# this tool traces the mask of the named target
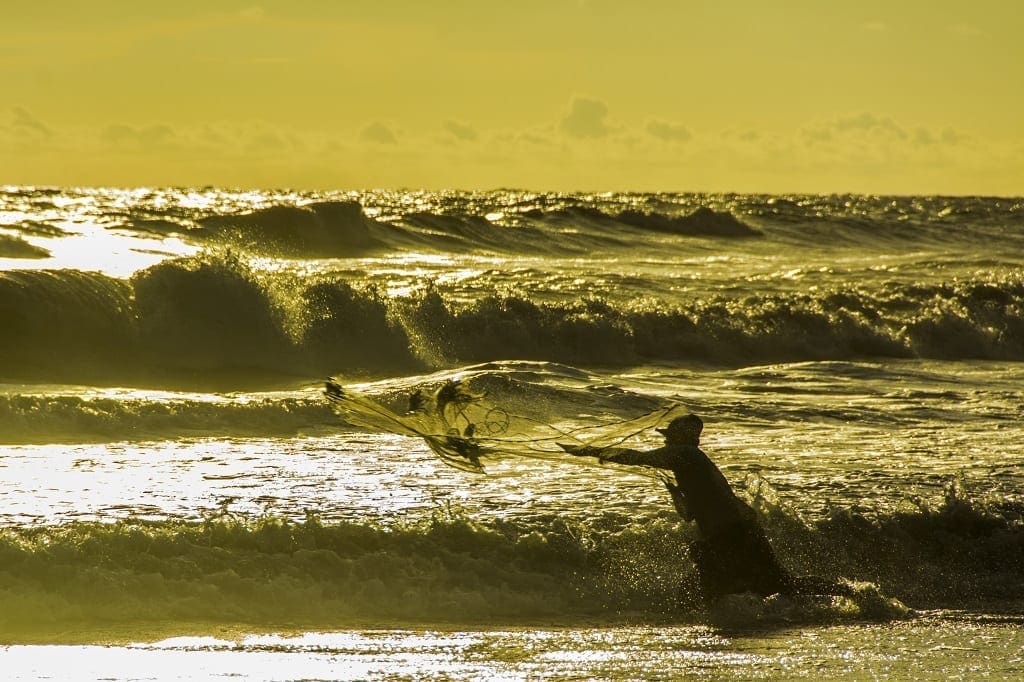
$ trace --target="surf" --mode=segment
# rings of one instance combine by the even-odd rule
[[[447,296],[429,281],[407,295],[385,295],[380,289],[326,273],[305,276],[256,270],[236,251],[215,251],[159,263],[126,279],[75,270],[16,270],[0,272],[0,304],[8,315],[0,334],[0,376],[28,381],[168,383],[181,386],[268,384],[338,373],[357,376],[387,376],[498,359],[549,361],[585,366],[627,366],[661,362],[731,366],[754,363],[890,358],[1023,360],[1024,353],[1024,280],[1016,273],[937,284],[886,282],[870,285],[840,285],[803,292],[734,295],[711,293],[676,301],[622,300],[592,296],[573,301],[535,301],[523,295],[482,292],[470,302]]]

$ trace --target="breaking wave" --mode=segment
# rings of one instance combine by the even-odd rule
[[[137,366],[136,320],[133,315],[132,290],[128,282],[99,274],[68,270],[17,270],[0,273],[0,307],[5,322],[0,328],[0,374],[11,377],[20,377],[71,374],[82,380],[102,378],[113,365]]]
[[[199,229],[192,233],[204,238],[211,238],[259,252],[312,257],[343,256],[359,255],[380,247],[384,240],[383,232],[389,227],[367,217],[358,203],[350,201],[328,201],[299,206],[279,205],[244,213],[210,216],[199,220]]]
[[[727,237],[750,237],[762,235],[759,231],[739,220],[730,211],[718,211],[702,206],[689,214],[679,215],[669,215],[657,212],[646,212],[635,209],[626,209],[613,214],[592,207],[578,206],[546,212],[536,209],[522,213],[523,217],[558,223],[570,223],[624,226],[641,230],[688,236]]]
[[[548,253],[581,253],[600,248],[629,246],[638,231],[709,237],[753,237],[761,234],[729,213],[701,207],[689,215],[669,215],[629,209],[613,213],[583,206],[547,210],[533,209],[510,214],[497,222],[473,213],[417,211],[406,212],[386,222],[368,217],[357,201],[331,201],[297,205],[278,205],[249,212],[208,216],[198,220],[198,226],[185,232],[192,238],[238,247],[252,252],[295,257],[350,257],[391,250],[411,249],[450,252],[486,251],[512,253],[540,251]],[[128,223],[132,229],[167,233],[167,222],[141,218]]]
[[[645,620],[703,620],[695,590],[695,574],[685,549],[693,528],[667,516],[643,521],[610,517],[587,522],[538,517],[528,520],[475,523],[457,510],[439,509],[430,517],[389,525],[358,521],[324,523],[310,510],[303,521],[276,517],[240,518],[225,510],[201,522],[129,520],[113,524],[79,522],[52,527],[16,527],[0,530],[0,574],[4,574],[0,631],[20,633],[77,626],[153,622],[338,627],[355,623],[516,623]],[[955,608],[984,599],[1005,604],[1024,598],[1020,576],[1024,546],[1021,505],[967,496],[952,486],[943,500],[869,518],[846,508],[811,524],[779,507],[761,504],[759,511],[781,559],[795,572],[849,580],[851,596],[801,602],[776,599],[728,602],[710,617],[732,621],[880,619],[904,617],[909,613],[895,598],[915,608]]]
[[[1024,360],[1024,280],[1017,276],[927,285],[888,283],[873,288],[839,287],[806,293],[752,295],[739,298],[716,294],[672,306],[649,302],[615,304],[598,298],[566,303],[539,303],[514,295],[488,295],[470,303],[453,302],[431,287],[409,297],[393,297],[325,275],[309,277],[258,274],[232,253],[207,253],[199,256],[165,261],[124,280],[74,270],[0,272],[0,305],[6,320],[0,331],[0,375],[9,379],[115,382],[137,380],[164,385],[264,385],[275,377],[283,383],[335,373],[350,376],[392,375],[500,359],[555,361],[580,366],[618,366],[661,361],[704,363],[731,366],[787,361],[861,359],[871,357]]]

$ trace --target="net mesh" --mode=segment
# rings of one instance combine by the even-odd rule
[[[568,457],[563,446],[587,446],[592,452],[639,443],[652,429],[688,412],[683,405],[672,403],[637,417],[585,426],[561,425],[514,413],[488,400],[484,392],[475,392],[467,382],[449,380],[434,391],[419,390],[409,395],[409,410],[401,415],[368,397],[330,380],[326,383],[325,394],[338,415],[350,424],[368,429],[421,438],[442,461],[461,470],[481,473],[488,459],[503,457],[524,457],[585,463],[578,458]]]

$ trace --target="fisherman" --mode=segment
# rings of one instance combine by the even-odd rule
[[[697,415],[689,414],[674,419],[664,428],[657,429],[665,438],[665,446],[649,451],[560,444],[568,453],[579,456],[598,456],[601,462],[652,467],[672,472],[675,480],[663,479],[677,510],[684,519],[696,522],[700,537],[688,550],[697,569],[703,597],[709,605],[725,594],[751,592],[766,596],[777,593],[790,594],[800,591],[794,578],[779,563],[751,507],[737,496],[719,469],[699,447],[703,423]]]

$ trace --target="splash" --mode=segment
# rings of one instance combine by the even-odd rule
[[[583,522],[536,515],[527,520],[480,523],[449,507],[426,516],[386,525],[365,521],[323,523],[311,509],[303,520],[237,516],[226,509],[199,522],[126,520],[117,524],[80,523],[0,529],[0,571],[4,576],[0,632],[62,632],[76,625],[163,622],[205,632],[225,623],[272,627],[284,625],[328,628],[371,623],[614,623],[625,619],[634,622],[714,622],[731,626],[790,621],[826,623],[899,618],[912,614],[886,594],[919,608],[961,608],[985,599],[1008,608],[1024,599],[1020,580],[1022,536],[1019,509],[1007,509],[960,491],[930,507],[858,521],[840,518],[809,525],[794,520],[767,525],[784,561],[799,573],[827,564],[830,575],[847,575],[850,595],[829,601],[739,596],[726,599],[710,614],[700,610],[685,544],[693,529],[670,517],[642,519],[610,517]],[[815,546],[814,554],[797,553],[786,533],[802,533],[801,542]]]

